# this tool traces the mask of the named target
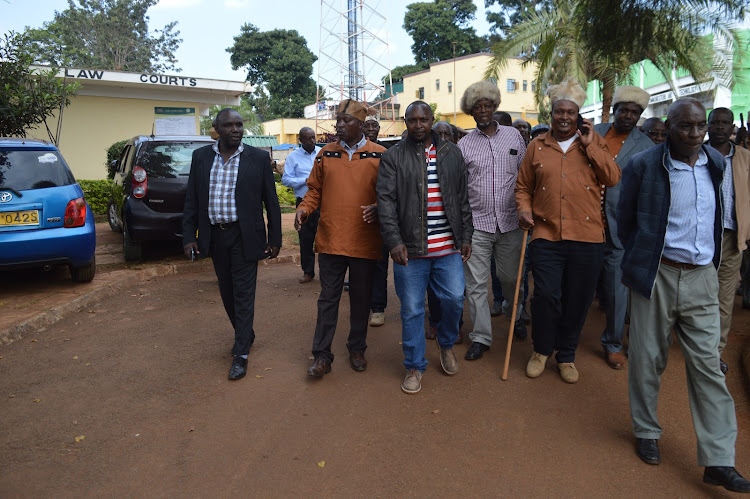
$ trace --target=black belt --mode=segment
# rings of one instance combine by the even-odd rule
[[[212,227],[215,228],[222,230],[227,230],[239,223],[236,220],[235,222],[221,223],[213,224]]]
[[[680,269],[685,270],[691,270],[695,269],[699,267],[699,265],[692,264],[679,262],[672,260],[662,256],[661,258],[661,262],[669,266]]]

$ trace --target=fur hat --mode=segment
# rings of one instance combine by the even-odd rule
[[[650,94],[646,91],[636,86],[621,86],[616,88],[613,96],[612,103],[613,107],[619,103],[628,102],[636,103],[643,111],[647,108],[650,98]]]
[[[576,104],[579,109],[582,107],[587,97],[586,92],[582,87],[578,81],[569,78],[557,85],[550,86],[547,91],[548,97],[549,95],[551,107],[559,100],[567,100]]]
[[[468,87],[461,98],[460,107],[464,113],[470,115],[472,109],[477,102],[483,99],[491,100],[494,110],[498,107],[501,101],[501,97],[500,92],[496,84],[489,81],[479,81]]]
[[[365,106],[355,100],[351,99],[348,99],[341,101],[337,109],[337,114],[348,114],[363,122],[366,120],[367,114],[367,110]]]

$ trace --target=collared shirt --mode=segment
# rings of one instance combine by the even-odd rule
[[[315,145],[315,149],[309,153],[302,147],[294,150],[286,159],[284,166],[284,172],[281,179],[281,183],[285,186],[290,187],[294,190],[295,197],[299,198],[303,198],[308,189],[306,183],[313,166],[314,160],[321,148]]]
[[[213,224],[234,222],[238,220],[236,211],[235,194],[239,165],[240,154],[245,148],[241,141],[235,153],[225,163],[219,151],[219,139],[211,146],[216,154],[210,171],[208,213],[210,223]]]
[[[733,173],[732,164],[735,151],[734,145],[730,143],[730,150],[729,154],[725,156],[725,166],[722,189],[724,203],[723,222],[723,226],[725,229],[737,231],[737,223],[735,211],[734,188]]]
[[[520,169],[516,189],[516,201],[518,213],[530,212],[533,216],[534,224],[531,234],[532,240],[539,238],[551,241],[565,240],[594,243],[603,243],[605,239],[599,189],[600,184],[613,187],[620,181],[621,172],[602,137],[598,133],[593,135],[591,144],[585,147],[577,137],[565,153],[550,132],[538,137],[531,142]]]
[[[350,162],[354,153],[358,150],[363,147],[367,141],[366,137],[363,134],[360,141],[352,147],[348,147],[350,146],[344,141],[340,139],[339,143],[349,155]]]
[[[710,264],[714,256],[714,225],[716,204],[714,188],[708,168],[708,158],[702,149],[694,167],[668,156],[668,165],[671,199],[664,243],[663,256],[678,262],[699,265]]]
[[[519,168],[526,152],[526,146],[519,132],[511,127],[497,126],[495,133],[489,136],[477,128],[461,139],[458,144],[465,160],[468,172],[468,197],[472,212],[474,229],[494,234],[498,229],[504,233],[518,228],[518,214],[515,208],[515,197],[514,192]]]

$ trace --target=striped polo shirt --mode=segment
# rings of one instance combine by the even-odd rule
[[[437,174],[436,157],[436,149],[433,143],[430,147],[425,149],[428,185],[427,194],[427,204],[428,252],[427,257],[435,257],[455,253],[453,234],[445,214],[441,190]]]

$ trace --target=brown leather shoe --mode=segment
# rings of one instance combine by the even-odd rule
[[[627,361],[624,355],[620,352],[613,352],[611,353],[605,353],[605,358],[608,366],[613,369],[618,370],[622,369],[626,366]]]
[[[350,352],[350,363],[353,370],[361,372],[366,370],[367,366],[367,360],[365,359],[364,352]]]
[[[318,377],[322,377],[326,374],[331,373],[331,364],[320,358],[315,359],[312,365],[307,372],[308,376]]]
[[[299,283],[306,283],[311,282],[314,278],[314,276],[309,274],[305,274],[299,279]]]

